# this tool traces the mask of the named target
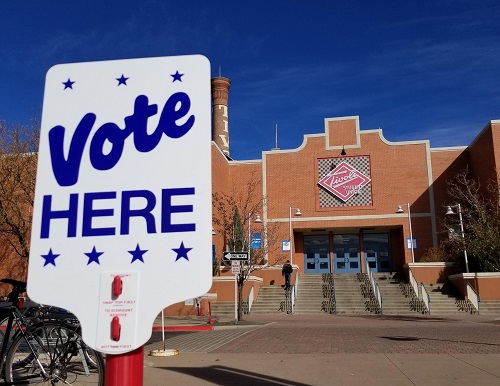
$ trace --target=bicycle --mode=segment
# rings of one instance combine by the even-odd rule
[[[0,281],[14,286],[9,298],[12,303],[9,312],[9,316],[0,353],[0,367],[3,371],[5,382],[0,385],[42,384],[51,385],[61,384],[78,385],[104,385],[104,361],[103,356],[86,345],[81,338],[81,327],[76,317],[68,313],[52,313],[49,308],[41,306],[29,308],[24,314],[20,311],[18,298],[20,294],[26,291],[26,283],[11,279],[2,279]]]
[[[15,323],[15,318],[21,321],[22,325],[26,327],[34,322],[38,316],[49,313],[50,308],[44,307],[36,303],[30,301],[26,302],[24,298],[19,297],[19,294],[25,291],[25,283],[23,282],[13,281],[13,279],[1,279],[0,282],[11,284],[14,288],[4,301],[0,302],[0,358],[4,357],[7,350],[1,350],[3,343],[5,333],[7,329],[9,318],[12,313],[16,313],[9,333],[8,344],[12,341],[14,334],[18,331],[18,327]],[[12,306],[18,311],[12,311]]]

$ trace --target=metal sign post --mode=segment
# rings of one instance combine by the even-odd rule
[[[238,319],[237,302],[238,304],[238,284],[237,282],[238,276],[241,272],[241,265],[240,261],[236,260],[232,260],[231,263],[232,264],[231,269],[232,272],[235,276],[235,321],[239,320]]]
[[[211,150],[211,101],[210,62],[201,55],[182,56],[64,64],[54,66],[47,72],[43,107],[28,277],[28,294],[35,302],[59,306],[74,313],[81,323],[84,340],[89,347],[107,354],[108,373],[106,377],[107,385],[142,386],[143,346],[152,334],[152,322],[162,309],[172,304],[203,295],[212,285]]]
[[[108,354],[106,358],[105,386],[120,386],[125,385],[129,386],[136,385],[143,385],[144,352],[144,345],[132,351],[122,354]]]
[[[234,307],[235,323],[237,323],[238,319],[237,304],[238,293],[238,289],[237,280],[238,274],[235,274],[235,292],[234,290],[235,297],[234,295],[235,303],[234,301],[235,306]]]
[[[243,261],[249,261],[249,252],[245,251],[240,252],[224,252],[223,258],[231,261],[232,265],[232,271],[235,275],[235,324],[238,320],[238,276],[241,272],[241,266]]]

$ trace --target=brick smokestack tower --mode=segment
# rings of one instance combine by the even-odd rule
[[[220,77],[213,78],[211,82],[212,88],[212,124],[213,126],[212,139],[222,151],[225,155],[229,156],[229,143],[228,120],[228,93],[230,86],[230,80],[224,77],[218,76]]]

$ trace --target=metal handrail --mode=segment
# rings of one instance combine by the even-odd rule
[[[371,285],[372,290],[381,312],[382,314],[382,296],[378,287],[379,286],[375,284],[372,272],[370,267],[368,261],[365,260],[366,271]]]
[[[248,314],[250,314],[254,299],[254,286],[253,284],[250,290],[247,298],[248,310]]]
[[[422,299],[427,309],[429,315],[431,314],[430,303],[430,297],[427,290],[424,285],[425,284],[421,283]]]
[[[291,312],[293,315],[294,311],[294,308],[297,296],[297,291],[299,279],[298,272],[298,271],[299,270],[295,271],[295,276],[294,283],[292,286],[293,290],[290,295],[291,297]]]
[[[332,273],[333,292],[333,303],[334,307],[333,312],[335,314],[337,313],[336,308],[336,287],[334,277]]]
[[[468,298],[476,309],[478,316],[480,313],[480,297],[479,295],[472,286],[468,283],[466,283],[467,295]]]
[[[418,300],[419,298],[420,300],[420,295],[419,291],[418,284],[414,275],[410,267],[409,269],[409,281],[412,288]]]
[[[382,315],[383,311],[383,302],[382,295],[380,291],[380,289],[378,283],[375,284],[376,292],[377,299],[379,303],[380,312]]]

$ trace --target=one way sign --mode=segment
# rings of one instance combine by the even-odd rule
[[[225,252],[223,256],[225,258],[223,259],[234,261],[248,261],[249,259],[249,257],[248,252]]]

